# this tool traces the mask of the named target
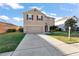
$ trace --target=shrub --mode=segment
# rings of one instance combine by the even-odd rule
[[[19,32],[23,32],[23,28],[19,28],[18,30]]]
[[[62,29],[57,26],[50,26],[50,32],[55,31],[64,31]]]
[[[16,32],[16,29],[8,29],[7,32]]]
[[[56,26],[50,26],[50,32],[55,31],[59,30],[58,29],[58,27]]]
[[[58,30],[59,31],[63,31],[60,27]]]

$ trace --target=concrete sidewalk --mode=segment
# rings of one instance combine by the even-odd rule
[[[62,42],[47,35],[41,34],[27,34],[17,48],[12,55],[13,56],[66,56],[74,54],[78,53],[77,54],[78,56],[79,50],[78,48],[74,48],[73,46],[66,44]]]
[[[38,35],[41,37],[51,44],[52,45],[53,45],[62,52],[64,53],[64,56],[79,56],[79,44],[77,42],[74,46],[74,44],[67,44],[54,38],[50,36],[44,35]]]

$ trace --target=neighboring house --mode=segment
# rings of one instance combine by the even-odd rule
[[[53,26],[55,24],[54,19],[56,18],[49,17],[43,13],[39,10],[35,8],[34,9],[23,12],[24,17],[23,15],[24,21],[24,33],[44,33],[50,31],[50,26]]]
[[[0,33],[4,33],[9,29],[14,29],[18,30],[19,28],[19,27],[13,24],[2,22],[0,22]]]
[[[55,20],[55,25],[59,27],[60,28],[62,28],[65,32],[65,28],[64,25],[66,20],[72,18],[76,20],[78,22],[76,24],[78,29],[79,25],[79,19],[77,17],[73,16],[69,16],[67,17],[63,17],[63,18],[56,21]]]
[[[77,22],[77,29],[79,32],[79,19]]]

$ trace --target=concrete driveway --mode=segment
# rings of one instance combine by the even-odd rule
[[[47,35],[41,34],[26,34],[26,35],[19,45],[13,53],[12,56],[60,56],[67,55],[65,56],[70,55],[76,53],[78,53],[79,51],[79,49],[73,47],[58,40],[51,37]]]

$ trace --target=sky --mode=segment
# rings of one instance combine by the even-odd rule
[[[55,20],[61,19],[62,17],[69,16],[75,16],[79,17],[79,4],[77,3],[0,3],[0,21],[11,23],[19,26],[23,26],[23,14],[21,14],[25,11],[27,11],[33,8],[37,8],[38,9],[47,15],[51,17],[57,18]]]

